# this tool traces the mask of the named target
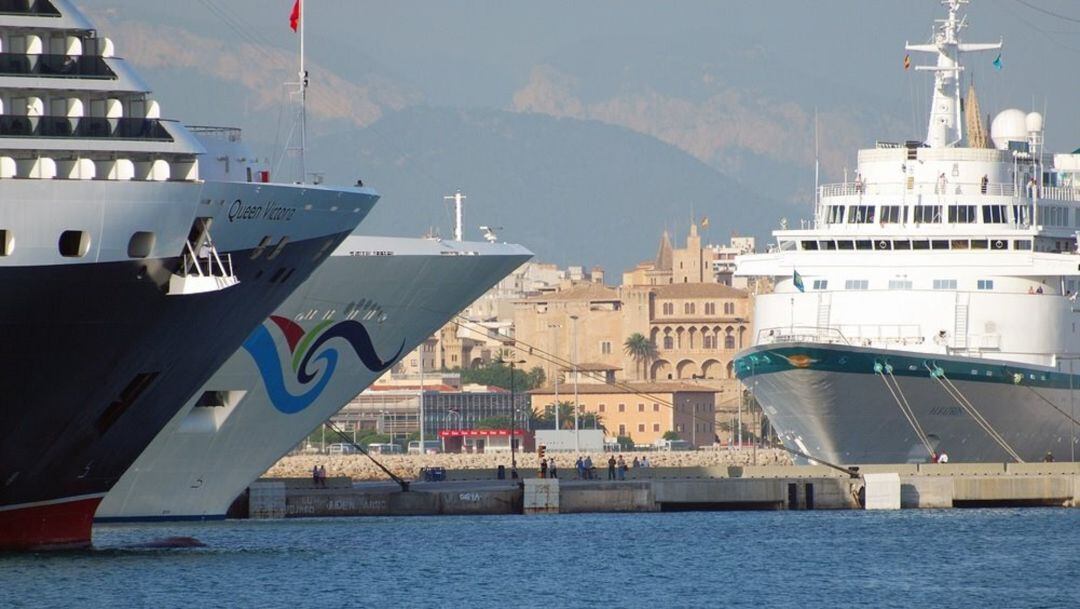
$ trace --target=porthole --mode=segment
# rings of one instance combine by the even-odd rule
[[[88,253],[91,241],[89,232],[77,230],[66,230],[61,235],[58,244],[59,253],[64,257],[83,257]]]
[[[139,231],[134,233],[129,241],[128,250],[128,256],[131,258],[146,258],[151,255],[156,239],[154,232],[144,231]]]

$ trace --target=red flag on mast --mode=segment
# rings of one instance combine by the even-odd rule
[[[301,16],[301,0],[295,0],[290,17],[290,26],[293,31],[296,32],[298,28],[299,23]]]

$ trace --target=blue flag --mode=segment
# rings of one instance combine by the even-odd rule
[[[992,63],[995,69],[999,71],[1002,69],[1002,56],[1000,52]]]
[[[796,271],[798,270],[793,270],[793,282],[796,288],[801,292],[805,292],[803,280],[801,275]]]

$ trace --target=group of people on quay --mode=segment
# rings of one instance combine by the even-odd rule
[[[607,461],[607,480],[625,480],[628,469],[632,468],[649,468],[650,464],[647,456],[639,458],[635,456],[629,464],[621,454],[617,458],[612,454]],[[590,455],[578,457],[574,463],[578,480],[587,480],[598,479],[595,465]],[[541,459],[540,470],[541,477],[557,478],[557,468],[554,458],[548,459]]]

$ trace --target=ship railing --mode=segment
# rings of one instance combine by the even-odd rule
[[[784,326],[780,327],[764,328],[758,330],[756,344],[764,344],[798,342],[818,343],[851,345],[851,343],[838,328],[832,327],[802,326]]]
[[[854,196],[863,196],[946,195],[969,195],[1017,197],[1019,193],[1031,199],[1032,193],[1011,183],[999,183],[989,182],[984,185],[980,182],[954,182],[946,180],[945,182],[930,181],[916,182],[912,180],[899,182],[853,181],[838,183],[824,184],[819,187],[820,198]],[[1072,198],[1063,200],[1080,200],[1080,190],[1073,188],[1049,187],[1036,187],[1037,195],[1047,198],[1042,192],[1052,190],[1067,190]]]

